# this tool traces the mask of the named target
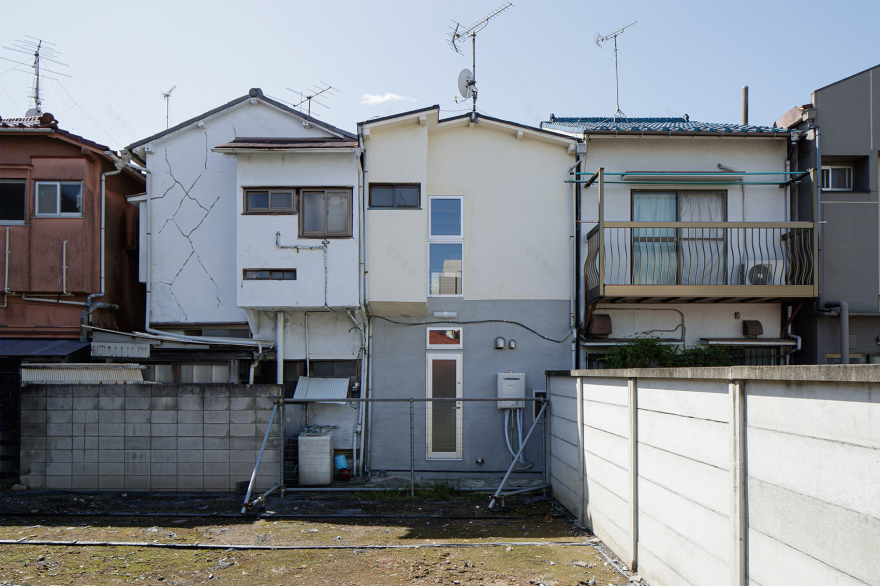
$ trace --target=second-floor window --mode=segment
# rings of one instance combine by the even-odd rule
[[[304,238],[345,237],[352,237],[351,190],[313,190],[303,189],[301,193],[300,236]]]
[[[383,208],[414,209],[420,208],[420,184],[371,184],[369,191],[369,206],[372,208]]]
[[[429,204],[429,296],[462,296],[463,257],[463,229],[462,198],[458,196],[430,196]]]
[[[244,212],[250,214],[268,214],[272,213],[279,214],[296,214],[296,199],[293,189],[249,189],[245,191]]]
[[[823,190],[852,191],[852,167],[842,167],[832,166],[830,167],[822,167],[821,172],[821,181]]]
[[[708,227],[680,228],[667,227],[648,227],[632,229],[632,284],[658,285],[681,284],[724,284],[726,276],[726,245],[723,229]],[[726,193],[689,191],[671,192],[644,192],[634,191],[632,195],[632,218],[634,222],[726,222]]]
[[[2,180],[0,183],[0,224],[23,224],[26,220],[26,182],[22,180]]]
[[[82,182],[77,181],[53,182],[37,181],[35,185],[36,199],[36,216],[73,217],[82,217]]]

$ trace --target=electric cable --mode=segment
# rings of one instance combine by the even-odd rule
[[[447,320],[435,321],[405,322],[396,321],[386,317],[370,314],[370,317],[383,320],[396,325],[408,326],[431,325],[445,325],[449,324],[456,325],[482,324],[489,323],[501,323],[515,325],[524,329],[532,333],[545,340],[560,344],[565,342],[571,335],[571,331],[561,340],[556,340],[546,336],[529,327],[519,322],[500,319],[477,320],[457,321]]]

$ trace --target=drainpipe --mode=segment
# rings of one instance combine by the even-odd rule
[[[823,301],[822,279],[824,263],[823,243],[822,204],[821,156],[820,135],[820,128],[817,124],[812,127],[815,133],[816,155],[816,180],[817,184],[815,187],[817,195],[816,198],[816,224],[818,247],[818,257],[817,261],[818,265],[816,274],[818,294],[817,307],[821,313],[825,308]]]
[[[4,255],[5,259],[4,281],[3,292],[3,302],[0,306],[0,308],[7,308],[8,298],[11,292],[10,293],[8,286],[9,262],[9,256],[10,252],[9,247],[10,226],[6,226],[6,231],[4,243],[5,249]]]
[[[362,195],[361,200],[361,232],[359,236],[359,243],[362,250],[361,254],[363,263],[361,270],[362,290],[362,310],[364,317],[365,336],[366,340],[364,358],[362,365],[362,397],[370,400],[372,393],[372,320],[369,313],[369,303],[367,259],[368,253],[367,235],[369,230],[366,219],[369,190],[368,167],[368,159],[363,136],[363,126],[359,124],[359,143],[362,149],[361,156]],[[358,470],[358,475],[364,475],[370,454],[372,410],[371,404],[361,402],[360,407],[359,419],[360,433],[360,458]]]
[[[570,212],[570,257],[573,270],[570,271],[570,325],[572,333],[571,360],[571,370],[577,369],[578,351],[578,340],[575,305],[579,302],[576,298],[577,292],[577,287],[576,282],[578,278],[577,269],[578,264],[576,240],[577,238],[577,191],[576,184],[572,182],[571,187]],[[569,176],[573,172],[580,166],[584,159],[583,157],[577,159],[575,164],[569,168],[568,172]]]
[[[828,308],[839,307],[840,331],[840,364],[849,365],[849,357],[850,353],[849,342],[849,314],[848,303],[842,300],[826,301],[823,307]]]
[[[68,241],[64,240],[62,246],[62,295],[69,295],[66,284],[67,274],[67,245]]]
[[[785,364],[788,365],[790,364],[790,359],[791,355],[801,350],[802,348],[802,337],[798,335],[792,334],[792,325],[793,324],[789,323],[786,333],[786,337],[796,340],[796,347],[790,351],[786,352],[785,359]],[[792,309],[789,305],[788,312],[788,318],[791,318]]]
[[[276,383],[279,385],[283,385],[284,349],[284,319],[283,312],[279,311],[276,314]]]

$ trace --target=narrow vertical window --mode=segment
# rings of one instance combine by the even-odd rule
[[[463,294],[463,228],[462,197],[437,197],[429,197],[429,294],[433,296],[459,296]]]

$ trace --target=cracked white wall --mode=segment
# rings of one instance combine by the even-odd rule
[[[314,128],[304,128],[299,118],[262,103],[253,105],[246,101],[205,119],[203,129],[193,125],[153,141],[149,146],[147,165],[151,172],[152,214],[151,265],[152,275],[151,320],[154,325],[181,323],[245,323],[245,311],[237,306],[236,236],[237,194],[236,159],[212,152],[211,148],[242,136],[321,137],[327,134]]]

